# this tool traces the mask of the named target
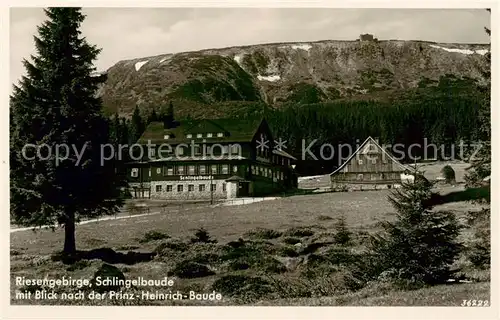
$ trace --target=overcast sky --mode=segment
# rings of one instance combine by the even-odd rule
[[[236,8],[228,9],[182,8],[87,8],[83,10],[87,17],[82,26],[83,35],[92,43],[103,49],[96,63],[98,70],[106,70],[120,60],[138,58],[167,53],[240,45],[275,42],[308,41],[332,39],[337,40],[353,40],[363,33],[372,33],[380,39],[423,40],[442,42],[475,43],[486,43],[490,40],[483,30],[484,26],[490,26],[490,14],[484,9],[310,9]],[[45,18],[42,8],[12,8],[10,15],[10,52],[11,82],[15,82],[25,73],[21,60],[34,53],[34,45],[33,36],[36,32],[36,28]]]

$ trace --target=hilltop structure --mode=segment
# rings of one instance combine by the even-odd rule
[[[141,160],[129,163],[128,173],[130,190],[133,197],[179,200],[217,199],[267,195],[297,187],[297,178],[293,168],[294,157],[276,147],[270,128],[264,119],[203,119],[205,120],[173,121],[152,122],[147,128],[137,143],[145,148],[149,142],[148,153]]]
[[[374,41],[374,36],[371,34],[362,34],[359,36],[359,40],[362,41]]]

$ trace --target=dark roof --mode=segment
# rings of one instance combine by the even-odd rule
[[[174,128],[164,128],[164,122],[154,122],[150,123],[143,134],[137,142],[146,144],[150,139],[152,144],[159,144],[166,143],[170,144],[185,143],[189,143],[193,140],[200,143],[204,138],[207,143],[232,142],[251,142],[263,119],[259,118],[249,118],[247,119],[213,119],[191,120],[181,121],[179,125]],[[213,137],[209,138],[205,137],[207,133],[212,133]],[[196,138],[196,134],[204,134],[202,138]],[[223,133],[224,137],[217,137],[217,133]],[[170,135],[170,139],[164,139],[164,135]],[[192,134],[192,138],[187,138],[187,134]]]

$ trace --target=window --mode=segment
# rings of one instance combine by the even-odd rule
[[[189,186],[188,184],[188,192],[193,192],[194,190],[194,185],[190,184]]]
[[[180,155],[184,155],[184,148],[182,147],[177,147],[176,150],[177,154]]]
[[[222,133],[217,133],[217,137],[222,137],[225,135]]]
[[[225,192],[226,190],[226,183],[223,183],[222,186],[222,191]]]
[[[240,145],[231,145],[231,153],[234,154],[238,154],[240,149],[239,146]]]
[[[166,140],[170,138],[170,135],[164,135],[164,139]]]
[[[211,184],[211,191],[216,191],[216,184]]]
[[[358,162],[359,165],[363,165],[363,160],[359,159]]]
[[[137,169],[139,168],[132,168],[131,173],[131,177],[138,177],[139,170]]]
[[[177,185],[177,192],[183,192],[183,185]]]
[[[177,168],[177,172],[179,175],[183,175],[185,171],[184,170],[184,166],[178,166]]]
[[[161,168],[157,168],[156,171],[157,174],[161,174]]]
[[[372,164],[376,164],[376,159],[372,159],[371,162]]]
[[[170,167],[164,167],[164,174],[169,175],[167,176],[172,176],[173,174],[173,167],[169,166]]]
[[[213,174],[217,174],[217,165],[212,165],[211,168],[211,173]]]
[[[196,146],[195,145],[194,150],[195,155],[201,155],[201,148],[200,146]]]
[[[207,133],[207,138],[212,138],[213,136],[213,134],[211,133]]]
[[[358,174],[357,177],[358,180],[363,180],[363,174]]]
[[[151,148],[149,148],[149,157],[155,157],[155,149]]]
[[[204,165],[200,165],[199,168],[199,174],[201,175],[205,175],[206,173],[206,166]]]
[[[188,134],[187,133],[186,138],[190,139],[188,138],[192,138],[192,134]]]
[[[238,169],[238,167],[237,166],[233,166],[233,172],[236,173],[237,173]]]
[[[162,186],[160,185],[156,185],[156,192],[161,192],[162,190]]]
[[[168,192],[172,192],[172,188],[173,190],[172,185],[167,185],[166,188],[167,193]]]
[[[190,165],[189,167],[188,165],[188,174],[191,175],[195,175],[195,167],[194,165]]]
[[[204,184],[200,184],[199,187],[199,192],[204,192],[205,190],[205,185]]]
[[[228,174],[229,172],[229,168],[227,164],[223,165],[222,166],[222,174]]]
[[[229,146],[225,145],[223,146],[222,147],[222,152],[223,154],[227,154],[229,150]]]
[[[151,170],[152,171],[150,167],[148,171],[148,176],[151,177],[151,172],[152,174]]]
[[[197,134],[197,138],[201,138],[204,136],[201,134]]]

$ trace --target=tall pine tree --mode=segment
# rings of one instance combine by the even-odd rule
[[[109,161],[101,165],[101,146],[109,141],[107,123],[101,112],[101,101],[95,94],[102,79],[91,76],[95,69],[92,64],[101,50],[88,43],[79,30],[84,18],[80,8],[50,8],[45,10],[48,19],[38,27],[38,36],[35,36],[36,54],[31,57],[33,62],[23,60],[27,74],[14,89],[10,104],[11,118],[10,158],[11,164],[11,219],[17,224],[33,226],[63,224],[65,231],[63,253],[72,254],[76,252],[75,235],[75,224],[81,217],[95,217],[105,214],[114,214],[120,205],[118,184],[115,178],[114,165]],[[57,162],[55,151],[58,147],[64,157],[66,146],[69,152],[67,159]],[[38,157],[33,146],[41,147]]]
[[[130,143],[136,143],[144,131],[145,129],[145,124],[140,114],[138,106],[136,106],[133,113],[131,120],[130,127],[130,134],[129,138],[131,139]]]

